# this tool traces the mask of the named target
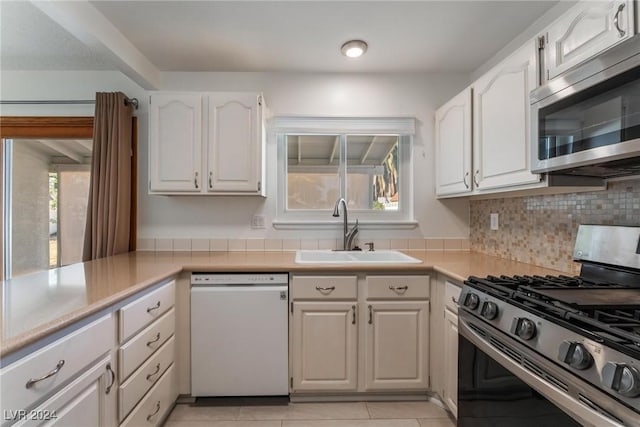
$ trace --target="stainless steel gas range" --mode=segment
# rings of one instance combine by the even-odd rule
[[[504,426],[640,426],[640,227],[584,226],[579,227],[573,258],[583,264],[579,277],[555,276],[469,277],[460,295],[458,423],[459,427]]]

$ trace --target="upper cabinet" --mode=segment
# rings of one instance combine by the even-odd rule
[[[200,192],[202,187],[202,96],[198,94],[155,94],[151,96],[150,113],[149,182],[149,192]]]
[[[544,57],[547,79],[552,79],[566,71],[570,68],[622,41],[634,36],[634,0],[618,0],[616,1],[582,1],[578,3],[547,28],[546,32],[542,35],[544,42],[545,53]]]
[[[261,174],[263,153],[262,148],[263,129],[262,110],[262,96],[251,93],[217,93],[208,95],[208,181],[207,190],[211,192],[233,192],[262,193],[262,178]]]
[[[437,195],[443,195],[464,194],[472,191],[471,184],[471,175],[472,119],[471,113],[472,109],[472,88],[467,88],[436,111],[435,129],[436,133],[436,175]]]
[[[476,189],[481,192],[488,189],[521,185],[540,182],[540,176],[530,172],[530,153],[529,92],[536,87],[536,51],[533,43],[528,43],[479,79],[473,85],[474,90],[473,159],[473,179]]]
[[[439,109],[436,113],[436,191],[438,196],[446,197],[493,193],[499,191],[517,190],[542,185],[540,175],[530,173],[530,152],[529,93],[536,86],[536,46],[531,41],[503,61]]]
[[[166,92],[152,94],[150,99],[149,192],[153,194],[250,195],[264,196],[264,162],[265,137],[263,119],[263,96],[258,93],[236,92],[204,93],[175,93]]]

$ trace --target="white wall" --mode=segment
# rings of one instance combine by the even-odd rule
[[[469,232],[468,202],[464,200],[440,202],[436,200],[434,190],[433,155],[434,111],[468,82],[468,75],[382,74],[238,73],[173,73],[163,73],[163,90],[190,91],[263,91],[271,115],[346,116],[413,116],[417,118],[417,132],[414,142],[414,202],[416,219],[419,223],[419,229],[407,231],[393,230],[362,230],[360,238],[423,237],[467,237]],[[267,198],[241,197],[152,196],[141,191],[139,202],[139,237],[144,238],[339,238],[339,225],[330,237],[326,231],[312,231],[275,230],[269,225],[276,213],[276,145],[273,137],[267,140]],[[146,148],[141,144],[140,188],[147,188]],[[255,213],[266,216],[267,229],[255,230],[250,228],[250,220]]]
[[[419,228],[408,231],[390,230],[361,232],[361,238],[438,238],[442,237],[465,238],[469,236],[469,203],[465,200],[438,201],[434,196],[434,111],[469,83],[469,74],[327,74],[295,73],[187,73],[169,72],[162,75],[162,90],[205,91],[263,91],[271,115],[352,116],[413,116],[417,118],[417,132],[414,142],[414,206]],[[269,225],[276,212],[276,153],[274,141],[268,140],[267,157],[267,198],[239,197],[153,196],[147,195],[148,177],[148,94],[121,73],[108,71],[84,72],[77,71],[27,72],[3,71],[0,76],[2,99],[94,99],[96,91],[121,91],[140,100],[140,108],[136,113],[139,119],[139,187],[138,238],[339,238],[339,226],[331,237],[324,231],[299,231],[275,230]],[[16,106],[2,105],[0,111],[1,115],[93,115],[93,106]],[[249,224],[253,214],[266,215],[267,229],[253,231]]]

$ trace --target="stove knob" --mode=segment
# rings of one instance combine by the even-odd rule
[[[604,367],[602,371],[602,384],[610,388],[619,394],[626,397],[635,397],[640,396],[640,369],[637,367],[622,363],[616,363],[608,362]]]
[[[593,358],[583,344],[569,341],[563,341],[560,346],[559,351],[558,358],[561,362],[565,363],[574,368],[580,370],[584,370],[590,367],[593,362]]]
[[[495,319],[498,315],[499,312],[498,307],[494,302],[489,302],[489,301],[484,303],[482,308],[481,315],[486,318],[486,319],[491,320]]]
[[[464,305],[472,310],[475,310],[479,305],[479,296],[473,293],[469,293],[466,297],[464,303]]]
[[[532,320],[525,318],[515,318],[512,324],[511,332],[515,334],[524,340],[530,340],[535,337],[536,333],[536,328],[535,324]]]

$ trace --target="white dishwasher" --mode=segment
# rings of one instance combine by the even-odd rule
[[[216,396],[267,396],[288,395],[288,274],[230,274],[192,273],[191,280],[191,388],[193,397]]]

